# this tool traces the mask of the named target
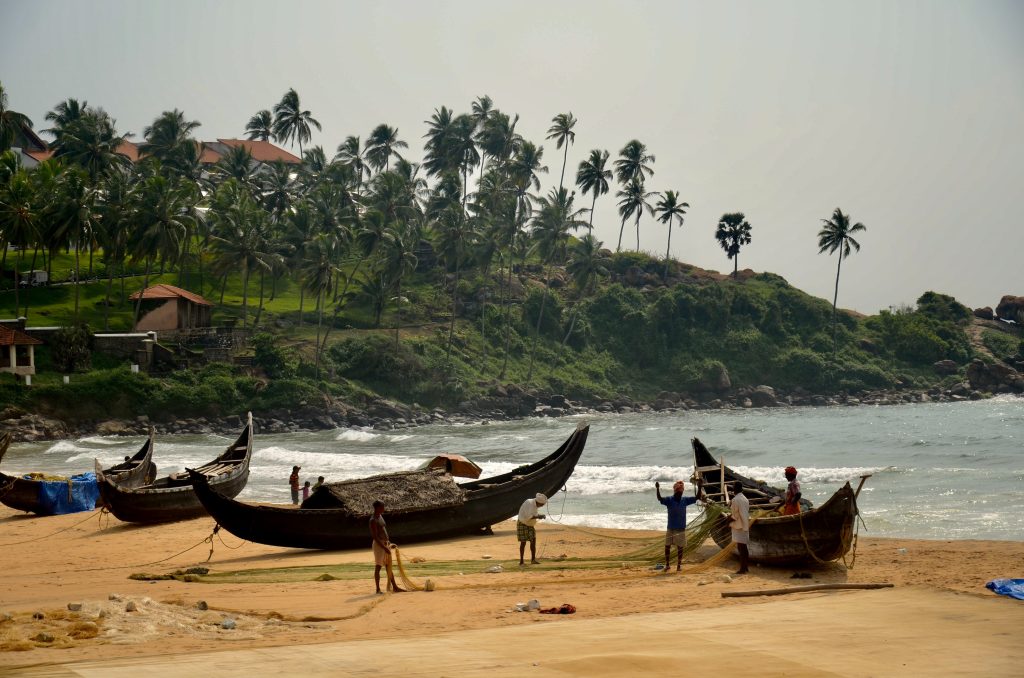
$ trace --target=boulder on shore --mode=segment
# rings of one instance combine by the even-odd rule
[[[973,310],[973,315],[978,318],[988,320],[994,320],[994,313],[991,307],[986,306],[986,307],[977,308]]]
[[[1016,320],[1024,314],[1024,296],[1005,295],[1001,299],[995,310],[995,314],[1000,318],[1006,320]]]

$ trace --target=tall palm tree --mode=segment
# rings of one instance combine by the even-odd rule
[[[575,192],[571,195],[562,187],[556,191],[552,190],[548,196],[541,198],[537,215],[533,223],[533,235],[536,241],[536,247],[542,259],[542,263],[545,273],[545,282],[541,305],[531,346],[531,355],[527,377],[527,382],[531,380],[535,361],[537,341],[541,330],[550,280],[550,264],[555,257],[564,251],[570,230],[575,230],[584,225],[580,217],[583,211],[575,209],[573,204]]]
[[[619,182],[625,185],[634,179],[639,179],[641,184],[653,175],[653,169],[650,165],[655,162],[655,156],[648,153],[646,145],[635,139],[630,141],[620,150],[619,159],[615,161],[616,174]]]
[[[160,174],[154,174],[141,182],[136,193],[136,202],[134,210],[136,220],[129,247],[134,257],[145,260],[146,266],[144,280],[134,315],[133,328],[138,322],[141,309],[142,293],[148,286],[154,263],[158,260],[162,262],[174,257],[181,251],[181,243],[195,225],[194,207],[198,199],[198,191],[195,186],[176,177],[166,177]]]
[[[479,134],[489,119],[494,110],[493,100],[487,94],[479,97],[472,103],[470,115],[474,123],[474,139],[479,147]],[[480,152],[481,156],[481,168],[480,175],[481,181],[486,169],[486,163],[487,153],[481,148]]]
[[[158,160],[165,166],[179,171],[188,167],[190,158],[198,159],[198,143],[192,137],[192,132],[201,126],[200,122],[187,120],[183,111],[175,109],[163,112],[151,125],[144,128],[143,133],[145,140],[139,147],[140,153],[152,156]]]
[[[462,264],[467,258],[479,235],[475,222],[467,217],[462,210],[450,207],[441,212],[434,224],[437,235],[435,249],[449,271],[454,269],[454,279],[452,287],[451,313],[446,354],[446,363],[450,373],[451,367],[451,354],[454,336],[454,329],[458,306],[458,291]]]
[[[337,270],[336,262],[338,240],[325,233],[319,233],[312,240],[305,244],[303,259],[299,273],[302,279],[304,288],[315,294],[318,318],[316,342],[315,371],[318,379],[320,372],[320,355],[323,347],[320,340],[323,325],[322,321],[325,302],[325,296],[332,287]]]
[[[79,101],[73,98],[69,98],[57,104],[57,105],[45,115],[45,119],[51,122],[54,126],[42,131],[50,134],[55,138],[51,146],[60,147],[65,129],[79,121],[89,109],[87,100]]]
[[[477,143],[484,155],[500,163],[506,163],[515,154],[524,140],[515,130],[520,116],[510,119],[508,115],[494,109],[482,122],[476,136]]]
[[[269,141],[274,136],[273,127],[273,116],[269,110],[265,109],[259,111],[250,118],[246,125],[245,130],[248,140]]]
[[[637,237],[637,251],[639,251],[639,221],[645,208],[649,211],[652,209],[648,199],[656,194],[655,192],[646,192],[645,187],[641,179],[634,177],[622,189],[616,193],[616,197],[620,198],[618,205],[619,214],[622,218],[619,239],[616,251],[621,251],[621,243],[625,222],[631,217],[635,216]]]
[[[357,179],[356,192],[360,192],[363,181],[363,173],[369,169],[365,153],[365,148],[361,146],[360,137],[349,135],[338,147],[334,160],[350,167],[356,174]]]
[[[395,351],[398,352],[401,318],[402,283],[404,276],[414,270],[417,263],[415,248],[418,241],[418,234],[414,228],[400,226],[396,224],[392,229],[391,236],[386,242],[382,263],[382,276],[387,280],[394,283],[396,291],[395,343]]]
[[[15,316],[20,308],[18,273],[21,269],[24,252],[29,245],[38,241],[38,229],[41,209],[32,176],[25,169],[18,169],[0,189],[0,244],[3,248],[4,266],[9,247],[14,246],[18,251],[14,280]]]
[[[232,147],[222,155],[211,171],[221,182],[232,178],[251,191],[255,191],[260,183],[260,178],[257,166],[249,149],[242,145]]]
[[[33,123],[25,114],[11,110],[8,106],[8,99],[6,91],[0,82],[0,152],[6,151],[11,147],[16,135],[20,132],[23,127],[32,127]]]
[[[664,277],[667,278],[669,267],[672,227],[674,219],[678,219],[681,228],[686,211],[689,207],[688,203],[679,201],[679,194],[675,191],[670,190],[665,192],[655,206],[653,211],[655,215],[659,215],[657,219],[668,226],[668,235],[665,262],[665,270]]]
[[[572,244],[566,270],[572,277],[579,299],[592,292],[598,278],[607,277],[610,273],[610,259],[605,253],[602,242],[598,240],[590,233]],[[577,301],[573,308],[569,327],[562,341],[563,346],[567,343],[573,332],[579,315],[578,306],[581,301]]]
[[[321,124],[314,118],[309,110],[302,110],[298,93],[291,87],[274,108],[273,135],[278,141],[291,143],[298,141],[300,159],[303,154],[303,144],[311,139],[311,125],[321,130]]]
[[[81,115],[72,121],[63,125],[53,147],[55,157],[59,157],[86,170],[92,183],[96,183],[100,177],[106,175],[115,168],[125,168],[129,159],[118,151],[128,135],[117,133],[114,120],[102,109],[87,108]]]
[[[727,257],[734,260],[733,278],[736,279],[738,274],[738,256],[742,246],[751,243],[751,225],[746,221],[744,213],[726,213],[721,217],[716,230],[715,236],[723,250],[727,253]]]
[[[573,130],[578,120],[570,112],[556,115],[552,120],[552,124],[547,133],[547,139],[556,141],[556,148],[559,149],[565,147],[563,161],[563,166],[560,177],[559,189],[562,189],[564,185],[564,175],[567,162],[567,155],[569,148],[575,141],[575,133]]]
[[[860,251],[860,243],[851,236],[855,233],[866,231],[866,226],[859,222],[851,225],[850,220],[850,215],[842,213],[841,208],[836,208],[831,219],[822,219],[823,227],[818,234],[819,254],[827,251],[830,254],[838,251],[837,272],[833,305],[833,352],[836,352],[836,326],[838,289],[842,260],[850,255],[851,251]]]
[[[588,192],[593,194],[592,203],[588,225],[588,231],[592,234],[594,210],[598,196],[607,194],[611,188],[609,182],[612,178],[612,171],[606,168],[610,153],[606,150],[592,149],[587,159],[580,162],[575,182],[585,196]]]
[[[124,262],[129,231],[135,220],[135,175],[130,172],[114,172],[107,177],[103,183],[101,192],[102,198],[100,204],[99,239],[106,262],[107,282],[104,310],[104,330],[109,331],[109,313],[115,265],[120,268],[122,285],[122,305],[124,301]]]
[[[398,129],[382,123],[371,132],[366,143],[366,160],[375,171],[380,172],[389,166],[392,157],[403,159],[397,149],[408,149],[408,144],[398,138]]]
[[[75,253],[74,278],[75,301],[74,306],[74,317],[76,324],[79,320],[81,268],[81,252],[84,246],[91,245],[94,239],[99,216],[97,208],[98,192],[85,171],[77,168],[67,168],[61,174],[58,181],[56,195],[52,196],[53,205],[51,222],[55,228],[51,233],[57,242],[72,247]]]

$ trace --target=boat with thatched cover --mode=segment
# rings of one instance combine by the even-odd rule
[[[750,529],[748,549],[751,561],[768,564],[793,564],[812,561],[825,562],[840,559],[850,550],[853,539],[854,522],[858,514],[856,500],[868,475],[863,475],[855,491],[848,482],[819,507],[815,508],[807,499],[801,499],[801,513],[794,515],[772,515],[780,505],[786,492],[737,473],[715,458],[698,439],[694,438],[692,442],[694,454],[695,477],[701,480],[709,502],[716,504],[728,511],[729,487],[732,481],[739,481],[749,502],[753,519]],[[718,517],[711,533],[713,539],[722,549],[732,542],[728,514]]]
[[[195,493],[187,472],[171,474],[136,488],[125,488],[115,482],[102,471],[97,472],[101,501],[119,520],[127,522],[148,523],[171,522],[205,515],[205,511]],[[245,427],[236,440],[220,456],[195,470],[208,479],[210,486],[216,488],[226,496],[234,497],[244,488],[248,479],[253,440],[252,416],[249,412]]]
[[[45,515],[71,512],[67,509],[88,510],[95,507],[95,502],[74,501],[75,495],[94,496],[92,488],[77,488],[78,483],[96,485],[96,478],[88,474],[67,478],[50,477],[39,473],[16,477],[0,473],[0,502],[14,509]],[[156,467],[152,462],[153,430],[137,453],[125,461],[102,471],[118,485],[124,487],[136,487],[152,481],[156,475]],[[67,494],[73,499],[56,501],[44,483],[59,483],[67,483]],[[10,432],[5,432],[0,439],[0,462],[6,453],[11,442]]]
[[[368,521],[373,511],[373,500],[385,501],[389,537],[400,544],[485,532],[492,525],[516,515],[523,501],[539,492],[552,495],[561,489],[572,474],[586,444],[590,426],[581,424],[555,452],[541,460],[501,475],[461,484],[455,483],[451,475],[439,470],[411,471],[331,484],[321,487],[298,509],[239,502],[223,494],[198,471],[191,474],[197,496],[220,526],[240,538],[258,543],[286,547],[329,550],[336,549],[367,548],[370,544]]]

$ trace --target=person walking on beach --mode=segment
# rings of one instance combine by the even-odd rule
[[[742,491],[742,484],[735,480],[731,485],[731,490],[733,494],[731,501],[731,515],[730,524],[732,541],[736,544],[740,562],[740,566],[736,574],[748,574],[749,552],[748,548],[750,523],[749,510],[749,501]]]
[[[289,478],[289,482],[291,493],[292,505],[298,505],[299,501],[299,489],[300,487],[299,472],[302,468],[298,466],[293,466],[292,472]]]
[[[665,571],[670,570],[670,560],[671,548],[674,544],[677,549],[677,566],[676,571],[681,571],[681,564],[686,543],[686,507],[696,503],[697,497],[684,497],[683,493],[685,486],[683,480],[677,480],[673,485],[673,495],[663,498],[660,493],[660,482],[655,483],[657,500],[666,507],[668,519],[665,543]],[[698,482],[696,494],[700,494],[702,490]]]
[[[792,466],[788,466],[784,472],[786,478],[789,482],[785,496],[783,510],[783,515],[795,515],[801,512],[800,500],[802,495],[800,483],[796,480],[797,474],[797,470]]]
[[[373,504],[374,514],[369,521],[370,532],[373,540],[372,547],[375,563],[374,577],[376,588],[376,594],[381,595],[380,580],[380,573],[382,565],[386,570],[388,589],[394,592],[404,592],[396,583],[392,568],[391,549],[394,545],[390,543],[383,514],[386,505],[377,499]]]
[[[529,541],[531,554],[531,564],[539,564],[536,555],[536,532],[535,527],[537,520],[543,520],[546,516],[539,513],[539,508],[547,504],[547,497],[541,493],[537,493],[534,498],[526,499],[521,506],[517,519],[517,535],[519,543],[520,559],[519,565],[524,566],[525,545]]]

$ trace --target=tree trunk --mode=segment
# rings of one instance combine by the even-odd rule
[[[323,288],[321,288],[318,296],[318,300],[317,304],[318,308],[318,319],[315,356],[315,374],[318,381],[320,377],[320,356],[321,350],[320,339],[322,328],[323,304],[324,293]]]
[[[113,276],[113,261],[109,261],[107,268],[108,279],[107,281],[106,296],[104,308],[104,331],[109,331],[109,313]]]
[[[248,293],[249,271],[248,265],[243,265],[243,329],[246,329],[247,325],[247,307]]]
[[[452,290],[452,313],[450,322],[446,360],[449,376],[451,371],[451,354],[453,342],[455,321],[456,317],[457,301],[457,296],[460,270],[458,256],[456,260],[455,278]]]
[[[672,230],[672,224],[673,220],[670,216],[668,223],[668,233],[665,263],[664,278],[667,280],[669,270],[670,252],[671,236]]]
[[[143,293],[148,286],[152,265],[152,257],[147,257],[145,274],[144,279],[144,284],[139,293],[139,297],[137,301],[134,316],[134,321],[131,329],[133,332],[138,323],[140,318],[142,299],[143,301]]]
[[[511,330],[510,322],[511,314],[511,282],[513,263],[512,265],[513,253],[511,245],[509,249],[508,272],[505,293],[505,304],[506,308],[505,319],[505,333],[504,354],[502,367],[499,375],[499,379],[504,379],[506,374],[509,357]]]
[[[401,319],[401,307],[402,277],[400,273],[397,279],[396,313],[395,328],[395,346],[396,358],[399,347],[399,331]]]
[[[265,274],[264,270],[261,266],[260,275],[260,281],[259,304],[253,326],[254,328],[258,326],[261,318],[264,307]]]
[[[75,279],[74,283],[75,293],[74,316],[75,323],[77,324],[79,319],[80,299],[80,246],[80,240],[75,249]]]
[[[29,310],[29,290],[34,283],[34,278],[30,278],[30,287],[26,288],[25,299],[25,310],[23,315],[27,318]],[[30,272],[35,270],[38,251],[38,244],[34,249]]]
[[[734,280],[736,280],[738,276],[738,251],[734,256],[734,269],[733,276]]]
[[[837,350],[836,335],[837,305],[838,289],[843,252],[842,246],[838,249],[839,254],[835,287],[833,306],[832,332],[833,336],[833,356],[835,356]]]
[[[597,194],[597,190],[595,187],[592,203],[592,207],[590,213],[590,217],[588,225],[588,234],[592,235],[594,211],[596,204]]]
[[[563,161],[563,167],[561,172],[559,188],[560,192],[564,186],[564,175],[566,167],[567,161],[567,156],[569,145],[568,141],[565,146]]]
[[[298,327],[301,328],[303,323],[304,303],[304,287],[300,284],[300,303],[299,310]]]
[[[226,290],[226,286],[228,278],[228,273],[226,272],[222,275],[221,286],[219,301],[220,305],[224,305],[224,298]]]
[[[19,314],[20,304],[19,294],[20,292],[20,282],[19,277],[23,256],[23,248],[19,248],[15,266],[14,277],[14,291],[15,301],[14,314],[16,318]]]
[[[620,232],[616,252],[621,251],[621,244],[624,231],[624,226],[626,218],[624,217],[622,220],[620,227]]]
[[[526,381],[529,383],[532,378],[533,369],[535,361],[536,349],[540,331],[548,293],[548,287],[550,280],[550,271],[548,267],[548,261],[544,261],[545,271],[545,285],[542,297],[542,303],[539,312],[531,348],[531,354]]]
[[[640,240],[639,225],[639,221],[641,214],[639,210],[638,210],[635,222],[636,231],[637,239],[637,252],[641,251],[640,250]]]

